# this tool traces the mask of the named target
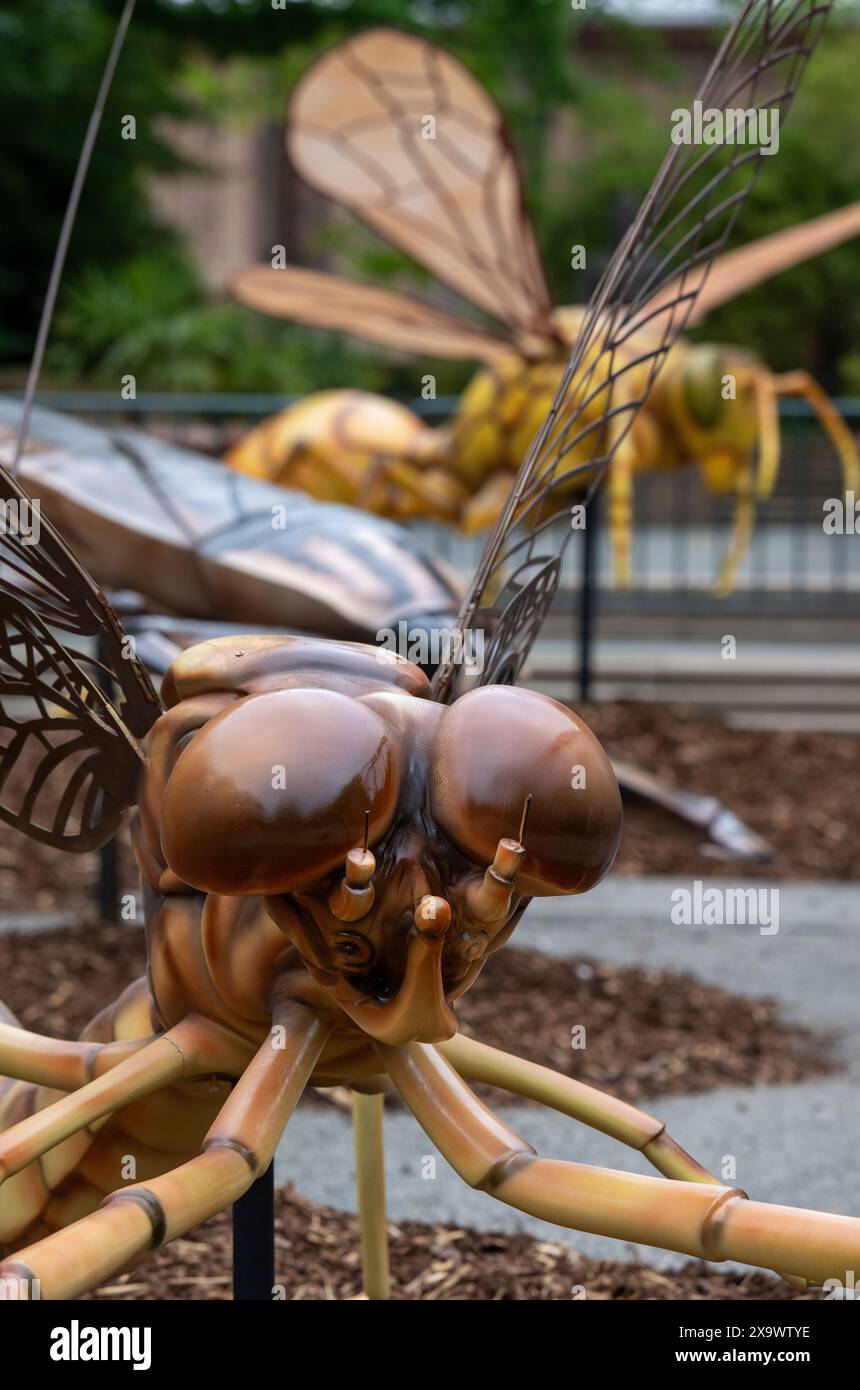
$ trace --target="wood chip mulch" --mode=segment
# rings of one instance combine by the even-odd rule
[[[492,956],[473,987],[456,1005],[463,1033],[595,1085],[631,1102],[649,1096],[707,1091],[719,1086],[779,1084],[833,1072],[832,1040],[783,1020],[776,1000],[737,995],[684,974],[633,967],[620,968],[584,957],[563,959],[511,946]],[[585,1047],[573,1048],[573,1029],[585,1025]],[[504,1093],[495,1091],[494,1104]]]
[[[68,853],[29,839],[19,832],[3,826],[0,844],[0,913],[7,915],[51,914],[76,912],[82,915],[95,910],[99,877],[99,854],[94,852],[80,854]],[[127,828],[123,826],[117,838],[119,858],[119,880],[123,890],[136,891],[138,876],[131,849]]]
[[[140,929],[125,924],[85,922],[77,926],[37,932],[0,934],[0,998],[25,1028],[60,1038],[76,1038],[96,1013],[115,999],[125,987],[145,972],[144,934]]]
[[[643,1264],[587,1259],[563,1243],[413,1222],[389,1224],[393,1299],[438,1301],[703,1300],[762,1301],[821,1298],[818,1292],[799,1293],[766,1273],[727,1273],[693,1260],[672,1271],[657,1271]],[[276,1195],[276,1276],[279,1298],[290,1300],[347,1300],[362,1296],[357,1223],[353,1216],[311,1203],[287,1188]],[[224,1300],[232,1298],[231,1214],[223,1212],[156,1254],[151,1260],[86,1297],[105,1300]]]
[[[737,996],[688,976],[636,968],[620,968],[584,958],[560,959],[510,946],[491,958],[475,984],[457,1006],[464,1033],[609,1090],[627,1100],[712,1089],[717,1086],[786,1083],[833,1071],[830,1040],[783,1021],[775,1001]],[[26,1028],[61,1037],[75,1037],[93,1016],[144,970],[143,932],[130,926],[93,923],[41,933],[0,935],[0,997]],[[573,1049],[571,1029],[584,1025],[586,1047]],[[485,1089],[481,1092],[499,1103],[506,1094]]]
[[[774,877],[784,880],[830,879],[855,880],[860,876],[856,839],[856,790],[860,783],[860,737],[815,732],[743,730],[729,728],[718,719],[685,704],[624,701],[581,703],[575,706],[611,755],[642,766],[664,781],[683,790],[717,797],[767,842],[777,855],[771,864],[756,865],[717,853],[712,845],[702,852],[703,834],[653,805],[625,801],[625,832],[613,872],[634,874],[741,875],[746,882],[755,877]]]

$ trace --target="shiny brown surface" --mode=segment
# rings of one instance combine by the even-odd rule
[[[191,887],[206,894],[205,922],[225,895],[265,895],[267,911],[310,971],[310,982],[353,1029],[390,1045],[451,1038],[457,1027],[451,1003],[473,982],[488,954],[505,941],[532,894],[585,891],[609,868],[620,834],[620,799],[608,761],[593,736],[567,709],[546,697],[502,687],[483,687],[447,708],[426,699],[427,682],[409,663],[380,661],[378,651],[349,644],[244,638],[202,644],[176,660],[163,689],[171,708],[153,732],[151,773],[141,804],[141,840],[151,848],[150,880],[166,897],[158,919],[168,923],[171,895]],[[202,1002],[176,999],[168,958],[175,956],[186,934],[158,929],[152,939],[156,992],[167,1020]],[[260,939],[261,959],[276,960],[275,944]],[[368,811],[368,857],[361,849]],[[523,847],[517,842],[528,801]]]
[[[142,592],[157,612],[176,612],[184,616],[247,623],[252,630],[268,626],[372,642],[377,629],[417,615],[454,616],[459,605],[459,585],[410,533],[387,521],[349,507],[319,504],[303,493],[285,490],[235,473],[208,457],[136,431],[105,432],[58,413],[36,409],[30,449],[22,461],[21,481],[102,586]],[[8,459],[20,411],[18,403],[0,399],[0,462]],[[136,463],[122,450],[133,449]]]
[[[162,805],[162,845],[172,869],[194,888],[225,893],[275,893],[297,890],[334,871],[358,839],[366,808],[370,810],[371,838],[374,842],[389,825],[395,808],[398,773],[396,750],[379,716],[354,699],[320,689],[281,691],[247,697],[211,720],[182,753],[168,783]]]
[[[532,892],[582,892],[611,862],[619,827],[617,788],[596,744],[567,710],[523,693],[490,688],[445,712],[399,681],[358,669],[368,655],[262,648],[249,638],[255,672],[242,665],[249,652],[206,651],[172,676],[171,708],[153,732],[137,842],[145,889],[151,976],[93,1021],[87,1036],[107,1042],[176,1026],[62,1100],[29,1083],[30,1042],[5,1038],[23,1084],[4,1087],[0,1175],[9,1223],[0,1238],[31,1227],[28,1246],[0,1272],[38,1277],[45,1297],[73,1296],[233,1201],[268,1162],[292,1108],[310,1078],[355,1079],[372,1091],[390,1075],[430,1137],[469,1184],[542,1219],[712,1258],[764,1261],[819,1280],[857,1267],[860,1222],[761,1206],[712,1182],[646,1117],[622,1116],[596,1096],[496,1057],[426,1046],[456,1030],[451,1004],[473,980],[486,954],[506,941]],[[492,104],[466,71],[419,41],[379,31],[353,42],[351,69],[335,50],[316,69],[338,80],[301,83],[296,109],[296,159],[330,189],[492,312],[501,297],[521,338],[555,332],[510,150]],[[226,537],[220,565],[209,566],[179,523],[183,544],[162,549],[164,511],[137,559],[175,595],[179,564],[202,604],[251,606],[257,622],[292,577],[305,618],[361,630],[392,591],[357,543],[317,532],[304,550],[231,553]],[[734,196],[717,209],[698,192],[676,212],[672,155],[603,277],[578,363],[613,358],[631,335],[624,314],[657,248],[655,279],[707,267],[740,206]],[[623,1128],[673,1183],[543,1159],[473,1096],[457,1074],[454,1058],[603,1128]],[[744,6],[701,91],[721,107],[721,88],[781,64],[789,98],[829,5],[774,2]],[[516,672],[551,597],[551,568],[526,579],[520,563],[515,595],[505,607],[487,681]],[[385,1297],[380,1144],[358,1152],[368,1290]],[[591,425],[607,432],[614,522],[629,517],[633,457],[620,424],[637,399],[612,404],[598,391]],[[444,138],[424,151],[429,177],[419,220],[408,140],[439,93]],[[492,549],[481,565],[463,617],[491,621],[480,605],[486,592],[498,614],[504,581]],[[582,419],[576,363],[548,418],[544,444]],[[540,441],[522,476],[541,508],[561,480]],[[693,212],[706,243],[700,255],[686,230],[675,255],[661,244]],[[202,1088],[215,1111],[202,1154],[183,1164],[176,1156],[199,1145]],[[353,887],[357,867],[365,896],[340,916],[331,912],[332,890]],[[121,515],[102,537],[124,563],[134,548]],[[362,798],[362,860],[339,853]],[[148,1175],[119,1172],[125,1132]],[[482,220],[492,248],[488,259],[468,234]],[[495,542],[509,542],[520,487]],[[643,358],[658,368],[672,334]],[[792,10],[785,31],[768,23],[779,9]],[[350,198],[343,172],[351,166],[361,179]],[[88,508],[82,540],[98,546]],[[36,1042],[33,1066],[44,1077],[45,1051]],[[766,10],[761,57],[753,31]],[[395,102],[385,101],[385,75],[397,89]],[[77,713],[92,717],[95,693]],[[443,235],[457,208],[455,238]],[[272,921],[261,918],[260,886]]]
[[[533,797],[525,840],[526,856],[517,883],[528,896],[587,891],[607,872],[617,850],[621,829],[621,802],[611,765],[600,744],[576,714],[546,696],[515,687],[483,687],[460,698],[445,715],[434,750],[430,796],[434,817],[455,843],[473,859],[490,862],[501,838],[515,834],[526,795]]]
[[[235,697],[277,689],[313,687],[357,695],[394,688],[422,698],[429,697],[429,681],[415,665],[393,654],[362,644],[303,637],[249,635],[218,638],[195,645],[177,657],[164,678],[162,694],[168,707],[195,696],[224,691]]]

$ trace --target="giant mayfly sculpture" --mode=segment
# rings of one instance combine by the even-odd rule
[[[527,212],[517,162],[502,116],[488,92],[458,60],[427,40],[379,28],[346,41],[319,59],[297,85],[289,104],[287,145],[293,165],[308,185],[351,211],[496,322],[492,329],[395,292],[292,265],[254,265],[231,280],[234,295],[252,308],[324,328],[337,328],[407,352],[484,362],[458,402],[450,428],[429,428],[401,404],[365,393],[338,389],[316,394],[258,426],[229,451],[227,461],[241,471],[394,517],[431,516],[476,532],[497,519],[526,451],[557,390],[568,351],[587,319],[585,308],[553,309]],[[633,475],[696,464],[710,492],[735,499],[734,529],[717,583],[718,593],[730,590],[754,527],[756,507],[775,487],[780,461],[778,398],[789,395],[805,396],[837,450],[844,490],[860,491],[860,460],[850,430],[816,382],[802,370],[776,376],[748,351],[676,340],[659,380],[607,471],[608,513],[616,582],[630,583]],[[717,307],[781,271],[828,250],[860,232],[859,204],[724,254],[685,322],[692,329]],[[633,359],[651,350],[649,324],[616,349]],[[585,473],[567,479],[570,491],[590,485]]]
[[[510,936],[532,897],[585,892],[609,870],[622,828],[617,787],[602,748],[575,714],[547,697],[503,683],[514,680],[558,580],[557,528],[529,524],[562,471],[581,467],[580,442],[591,439],[590,468],[599,474],[622,443],[744,199],[761,154],[725,147],[672,151],[594,297],[554,404],[526,459],[458,621],[492,630],[490,657],[476,687],[460,694],[453,660],[442,663],[433,684],[410,662],[358,644],[283,637],[222,638],[184,651],[165,677],[162,706],[103,595],[50,525],[5,528],[2,597],[2,819],[58,848],[86,849],[112,835],[125,806],[137,804],[133,839],[144,888],[149,972],[95,1018],[78,1043],[55,1041],[0,1023],[0,1126],[0,1238],[10,1252],[0,1271],[25,1296],[70,1297],[92,1287],[235,1200],[267,1166],[289,1117],[307,1084],[353,1087],[365,1291],[375,1298],[388,1293],[385,1216],[379,1203],[383,1091],[392,1081],[430,1138],[466,1182],[525,1212],[568,1226],[713,1259],[738,1259],[817,1283],[858,1267],[860,1220],[762,1204],[722,1185],[673,1141],[658,1120],[578,1082],[457,1036],[456,1001]],[[784,112],[830,7],[815,0],[747,0],[699,94],[709,106],[724,107],[735,98]],[[473,1095],[468,1080],[487,1081],[547,1104],[641,1151],[663,1177],[645,1177],[541,1157]],[[30,501],[10,475],[2,474],[7,517],[28,517]],[[633,363],[619,348],[647,322],[654,344]],[[615,409],[614,382],[632,371],[636,385]],[[75,638],[101,643],[100,665],[75,645]]]

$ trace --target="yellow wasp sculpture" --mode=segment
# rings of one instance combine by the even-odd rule
[[[456,523],[471,533],[496,521],[530,442],[550,405],[585,311],[553,308],[525,204],[519,168],[501,114],[487,92],[458,60],[428,41],[381,27],[328,51],[299,82],[289,105],[288,151],[298,172],[310,186],[352,210],[374,230],[433,272],[443,283],[508,327],[506,335],[398,293],[296,266],[251,265],[231,279],[232,294],[256,310],[319,327],[344,331],[400,350],[485,363],[462,395],[450,428],[430,428],[400,403],[350,389],[322,392],[264,422],[232,447],[226,461],[238,470],[401,519],[423,515]],[[819,385],[803,370],[776,376],[753,355],[738,348],[677,343],[628,441],[616,453],[607,479],[615,582],[629,584],[633,476],[695,463],[711,493],[736,497],[733,533],[716,586],[728,593],[754,527],[756,504],[775,488],[780,456],[777,398],[793,394],[807,399],[838,452],[844,488],[860,493],[860,463],[852,434]],[[860,233],[860,203],[726,254],[716,262],[689,322],[694,327],[710,311],[770,277]],[[648,348],[645,326],[623,346],[632,362]]]

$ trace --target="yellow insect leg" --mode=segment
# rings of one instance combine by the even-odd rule
[[[779,396],[795,396],[806,400],[814,412],[821,426],[835,447],[841,464],[844,490],[860,494],[860,455],[854,437],[834,404],[815,380],[806,371],[799,370],[774,377],[775,390]]]
[[[780,461],[780,438],[776,380],[765,368],[756,374],[754,381],[758,410],[759,451],[758,468],[755,491],[758,499],[770,497],[776,483]]]
[[[83,1086],[13,1125],[0,1136],[0,1184],[60,1143],[123,1106],[173,1081],[211,1071],[240,1071],[246,1059],[226,1031],[200,1018],[190,1017],[177,1026]]]
[[[630,588],[632,583],[632,565],[633,483],[635,453],[632,432],[628,432],[617,446],[609,464],[608,477],[608,517],[615,586],[624,589]]]
[[[354,1089],[352,1093],[356,1172],[364,1291],[370,1300],[384,1300],[390,1297],[388,1242],[386,1219],[383,1132],[384,1094],[378,1093],[370,1094]]]
[[[306,1085],[330,1030],[330,1024],[301,1004],[289,1004],[275,1014],[276,1029],[268,1036],[246,1069],[205,1138],[202,1154],[159,1177],[115,1191],[93,1214],[33,1244],[0,1265],[0,1279],[19,1279],[27,1288],[38,1280],[41,1299],[73,1298],[128,1266],[146,1251],[170,1241],[236,1200],[270,1163],[279,1138]]]
[[[715,594],[722,598],[730,593],[734,586],[739,565],[748,548],[755,525],[756,507],[751,467],[745,465],[739,472],[738,476],[734,518],[729,545],[714,587]]]
[[[415,1043],[395,1048],[376,1045],[391,1078],[427,1135],[468,1184],[522,1211],[569,1228],[646,1244],[713,1261],[729,1259],[790,1272],[818,1283],[856,1267],[860,1252],[860,1220],[751,1201],[739,1190],[703,1182],[671,1181],[542,1157],[479,1100],[435,1047]]]
[[[663,1176],[681,1180],[711,1183],[719,1181],[670,1138],[660,1120],[613,1096],[551,1069],[507,1053],[460,1034],[436,1047],[465,1079],[493,1085],[547,1105],[643,1153]]]
[[[11,1024],[0,1021],[0,1076],[11,1077],[67,1091],[76,1089],[143,1048],[149,1040],[145,1039],[103,1045],[84,1042],[61,1041],[30,1032]]]

